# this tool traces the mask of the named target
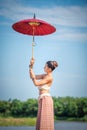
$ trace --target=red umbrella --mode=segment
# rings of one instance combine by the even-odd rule
[[[42,20],[36,19],[34,14],[34,18],[30,19],[23,20],[13,24],[12,27],[14,30],[20,33],[28,35],[33,35],[32,49],[32,58],[34,54],[33,53],[34,53],[33,49],[34,43],[34,36],[47,35],[52,33],[56,31],[56,28],[48,23]]]

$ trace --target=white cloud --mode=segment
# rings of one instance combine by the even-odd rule
[[[87,43],[87,32],[85,32],[79,31],[79,30],[74,28],[74,29],[66,27],[67,28],[60,27],[62,28],[58,28],[58,25],[57,27],[57,31],[51,36],[50,34],[50,40],[63,41],[63,42],[67,41],[71,42],[69,41],[73,42],[71,41],[79,42],[83,43],[83,42]],[[49,37],[44,37],[47,38],[49,39]]]
[[[53,24],[56,24],[66,26],[71,26],[78,27],[76,26],[83,27],[87,27],[87,19],[86,15],[87,11],[87,7],[74,6],[60,7],[60,6],[49,8],[51,7],[47,8],[37,8],[25,6],[21,4],[16,2],[17,1],[9,1],[9,3],[1,3],[0,14],[2,16],[9,18],[9,19],[17,21],[23,19],[31,18],[33,17],[32,14],[37,13],[35,14],[39,17],[37,18],[43,19],[47,21],[49,21]]]
[[[18,3],[18,1],[9,0],[8,3],[4,2],[3,1],[0,5],[0,16],[2,16],[16,22],[23,19],[28,19],[34,17],[32,16],[35,12],[36,13],[37,19],[41,19],[55,25],[57,29],[57,32],[52,37],[52,39],[61,40],[72,40],[70,39],[77,41],[87,41],[87,33],[80,32],[76,30],[72,30],[72,27],[87,27],[87,19],[86,15],[87,11],[87,7],[74,6],[70,6],[64,7],[57,6],[50,8],[41,8],[31,7],[27,5],[28,6],[25,6],[20,3]],[[0,24],[9,25],[8,21],[1,21]],[[58,28],[61,26],[63,26],[62,28]]]

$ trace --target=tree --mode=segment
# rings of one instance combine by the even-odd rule
[[[11,104],[11,112],[12,116],[21,116],[22,114],[22,102],[20,100],[14,99]]]
[[[29,99],[25,102],[24,102],[23,106],[23,110],[22,108],[24,114],[22,115],[25,116],[32,116],[33,117],[37,115],[38,104],[36,99]]]

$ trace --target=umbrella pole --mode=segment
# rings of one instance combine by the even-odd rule
[[[34,41],[34,26],[33,29],[33,36],[32,47],[32,57],[34,60],[34,44],[35,46]]]

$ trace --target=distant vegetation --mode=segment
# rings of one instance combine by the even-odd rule
[[[76,120],[87,121],[87,97],[76,98],[72,97],[53,97],[54,102],[54,106],[55,118],[56,120],[60,119],[59,120],[63,119],[64,120],[68,119],[71,120]],[[8,101],[4,101],[0,100],[0,118],[3,117],[13,117],[17,118],[22,117],[22,118],[27,117],[32,118],[30,117],[34,117],[34,119],[37,115],[38,106],[38,102],[37,99],[29,99],[26,101],[21,101],[17,99],[11,100],[10,98]]]

